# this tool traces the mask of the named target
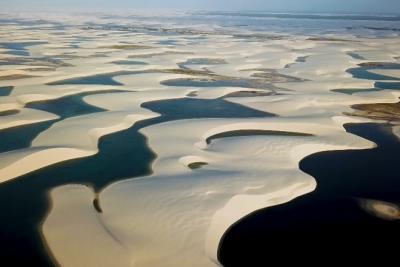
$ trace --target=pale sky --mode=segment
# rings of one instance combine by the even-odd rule
[[[193,10],[258,10],[277,12],[325,12],[338,13],[342,12],[347,13],[400,13],[400,0],[0,0],[0,13],[2,8],[25,9],[58,9],[62,11],[62,8],[81,9],[85,11],[92,9],[105,9],[122,10],[140,8],[174,9]]]

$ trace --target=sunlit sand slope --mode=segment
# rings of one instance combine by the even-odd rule
[[[0,45],[0,131],[6,135],[19,128],[27,145],[11,144],[0,152],[0,183],[22,178],[25,174],[66,161],[96,155],[101,138],[129,128],[147,119],[150,124],[140,129],[157,158],[151,163],[152,174],[141,177],[129,177],[111,184],[96,193],[87,185],[64,185],[49,192],[52,205],[41,229],[49,251],[60,266],[136,266],[141,267],[218,266],[218,246],[226,231],[234,224],[256,210],[285,203],[316,188],[316,180],[299,169],[299,162],[306,156],[320,151],[373,148],[376,144],[346,132],[342,125],[346,123],[368,122],[376,118],[353,112],[352,106],[360,104],[397,103],[400,91],[393,83],[390,89],[375,88],[375,81],[395,83],[400,79],[398,64],[400,42],[398,38],[368,39],[345,34],[315,37],[296,35],[275,36],[271,35],[245,37],[219,29],[176,31],[167,36],[141,28],[133,32],[100,26],[83,27],[70,20],[62,30],[50,25],[31,29],[25,25],[10,24],[0,28],[0,38],[8,40]],[[191,114],[182,119],[173,117],[159,123],[150,121],[162,115],[146,108],[146,103],[157,101],[155,107],[170,99],[223,100],[219,103],[254,111],[257,117],[242,118],[240,111],[227,113],[226,118],[218,115],[200,117]],[[40,126],[44,128],[38,133],[28,134],[27,130]],[[183,113],[179,106],[168,106]],[[393,131],[399,136],[399,125]]]

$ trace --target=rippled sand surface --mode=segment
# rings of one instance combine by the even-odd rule
[[[0,129],[8,142],[0,147],[0,183],[29,178],[30,173],[55,181],[50,193],[51,206],[40,230],[50,253],[61,266],[175,266],[218,266],[218,248],[223,235],[232,225],[256,210],[285,203],[316,188],[316,180],[299,169],[299,162],[306,156],[323,151],[374,148],[374,143],[345,131],[343,124],[391,120],[398,136],[398,120],[357,112],[357,105],[396,104],[400,95],[400,88],[375,88],[375,82],[395,83],[400,79],[399,66],[400,39],[396,36],[380,38],[363,37],[347,32],[324,34],[255,32],[229,28],[194,27],[184,30],[176,25],[166,26],[141,24],[120,16],[107,25],[107,18],[66,17],[47,22],[23,19],[11,20],[0,27]],[[88,177],[73,177],[84,182],[77,184],[57,184],[57,178],[46,175],[48,169],[103,154],[99,146],[104,137],[130,130],[146,137],[141,141],[154,154],[153,158],[141,157],[141,150],[135,151],[140,161],[131,161],[127,152],[124,160],[114,161],[107,170],[118,170],[134,164],[152,170],[139,176],[117,175],[96,185],[97,172]],[[365,203],[366,210],[382,217],[398,218],[398,208],[379,202]],[[137,139],[125,138],[113,141],[128,146]]]

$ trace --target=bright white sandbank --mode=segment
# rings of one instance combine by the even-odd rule
[[[144,34],[126,34],[111,30],[106,41],[102,35],[104,30],[86,30],[72,28],[66,35],[88,36],[94,39],[79,43],[79,48],[68,47],[71,41],[67,37],[55,36],[46,31],[29,31],[33,38],[47,40],[52,44],[31,47],[29,51],[36,57],[57,55],[72,56],[66,61],[73,66],[60,68],[51,72],[36,72],[41,77],[13,80],[14,89],[11,96],[1,102],[0,109],[7,110],[15,107],[24,112],[23,104],[37,100],[50,99],[93,90],[120,89],[139,92],[114,95],[99,95],[85,97],[84,101],[109,111],[60,121],[39,135],[28,149],[0,154],[0,177],[5,181],[53,163],[96,153],[98,139],[103,135],[127,128],[139,120],[153,117],[158,115],[139,107],[143,102],[184,96],[188,92],[196,91],[199,98],[215,98],[247,88],[203,88],[167,87],[159,84],[162,80],[192,77],[188,76],[153,73],[113,77],[123,86],[64,85],[48,86],[43,84],[84,76],[109,73],[128,69],[109,63],[116,60],[140,60],[149,64],[142,66],[129,66],[129,71],[162,68],[176,68],[176,64],[191,58],[224,58],[228,64],[194,67],[199,70],[205,67],[219,74],[248,78],[257,71],[245,71],[254,68],[280,68],[280,73],[310,80],[276,85],[291,90],[282,95],[268,97],[230,98],[229,101],[257,109],[278,114],[283,117],[260,119],[206,119],[171,122],[146,128],[141,131],[149,138],[149,146],[157,155],[152,175],[123,181],[110,185],[99,196],[102,214],[95,212],[92,202],[95,196],[89,188],[82,186],[65,186],[54,189],[51,194],[53,206],[43,226],[43,233],[50,250],[62,266],[217,266],[217,248],[222,236],[231,225],[255,210],[286,202],[315,188],[315,180],[298,169],[298,162],[304,157],[315,152],[336,149],[357,149],[374,147],[372,143],[346,133],[342,127],[344,123],[361,121],[341,116],[343,111],[350,111],[349,105],[360,103],[396,102],[398,96],[390,92],[363,93],[348,95],[330,92],[331,89],[372,88],[373,81],[354,79],[345,71],[359,63],[371,61],[392,61],[398,53],[399,39],[367,40],[340,43],[307,41],[305,37],[291,37],[287,39],[244,42],[225,35],[207,36],[207,40],[201,44],[188,42],[183,36],[174,36],[185,46],[172,49],[190,52],[185,54],[164,53],[168,50],[154,44],[163,38]],[[209,146],[205,141],[209,136],[238,129],[283,131],[309,133],[315,136],[302,137],[273,135],[216,139]],[[145,50],[119,50],[104,47],[123,42],[131,42],[134,35],[135,42],[155,46]],[[17,25],[2,34],[7,37],[11,31],[15,39],[26,39],[25,32],[20,32]],[[38,113],[25,123],[52,119],[52,114]],[[188,165],[200,160],[209,164],[195,171],[189,170]],[[346,54],[350,51],[357,51],[365,60],[355,60]],[[308,56],[305,62],[294,62],[298,56]],[[20,123],[30,117],[23,114],[15,122]],[[23,74],[32,74],[26,70],[17,70]],[[0,86],[11,85],[7,82],[0,82]],[[350,35],[339,37],[354,40]]]

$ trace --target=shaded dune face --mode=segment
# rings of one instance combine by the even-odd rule
[[[209,145],[213,140],[227,137],[244,136],[268,135],[287,136],[312,136],[309,134],[300,133],[292,132],[276,131],[262,130],[239,130],[235,131],[230,131],[217,134],[214,135],[207,138],[206,141]]]
[[[162,27],[144,24],[143,19],[106,16],[90,17],[91,23],[72,20],[67,24],[48,21],[11,20],[0,27],[0,36],[7,41],[0,44],[0,207],[7,216],[0,223],[0,257],[16,266],[114,266],[165,267],[188,266],[195,267],[260,265],[269,261],[259,255],[264,247],[271,251],[293,241],[292,234],[302,240],[328,232],[325,226],[333,222],[336,232],[353,233],[354,241],[360,236],[357,227],[382,226],[391,230],[397,222],[398,208],[395,190],[388,193],[386,184],[397,185],[388,171],[381,185],[376,181],[377,172],[368,172],[366,182],[356,175],[361,169],[360,161],[371,162],[371,169],[389,168],[385,163],[396,164],[393,154],[398,147],[392,134],[384,135],[391,127],[368,124],[354,124],[377,118],[386,120],[396,109],[399,95],[396,91],[399,78],[397,58],[399,39],[390,37],[376,39],[357,37],[349,33],[308,36],[290,33],[286,35],[258,32],[243,33],[232,29],[184,29],[167,24]],[[351,107],[386,116],[353,116]],[[344,182],[346,176],[351,176],[357,186]],[[263,246],[255,246],[256,242],[276,240]],[[395,122],[393,132],[398,134]],[[345,211],[344,216],[335,207]]]
[[[19,113],[19,110],[5,110],[7,111],[2,111],[0,112],[0,116],[4,116],[13,115]]]

